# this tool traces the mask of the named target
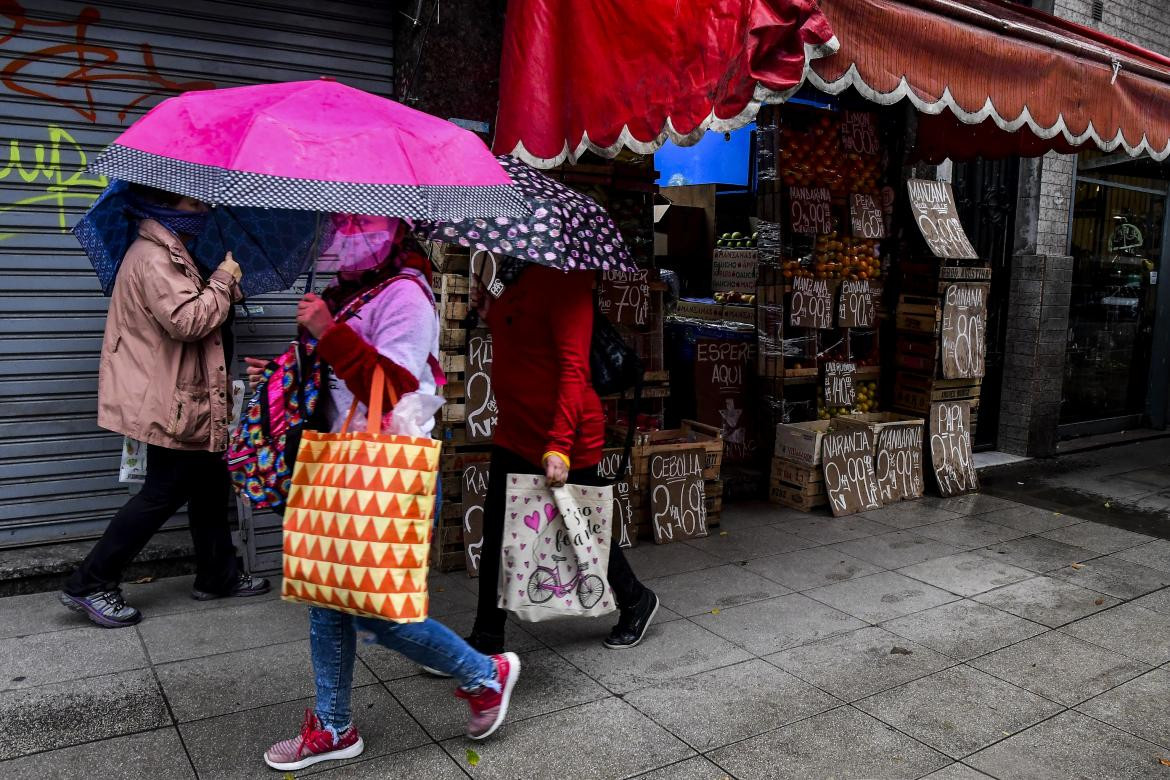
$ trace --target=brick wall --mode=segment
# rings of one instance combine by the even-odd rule
[[[1095,22],[1091,17],[1092,0],[1054,0],[1054,14],[1075,22],[1096,28],[1107,34],[1127,40],[1154,51],[1164,54],[1170,54],[1170,20],[1166,0],[1104,0],[1102,22]]]

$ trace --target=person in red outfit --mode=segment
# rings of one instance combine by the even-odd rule
[[[493,335],[492,383],[499,414],[494,436],[484,514],[484,531],[477,616],[469,642],[482,652],[499,653],[504,645],[506,613],[497,606],[497,586],[503,534],[507,475],[518,473],[545,474],[550,484],[604,485],[597,472],[605,441],[605,419],[599,398],[592,385],[589,362],[594,311],[592,274],[579,272],[567,273],[534,264],[516,266],[510,282],[500,297],[490,302],[480,289],[474,298]],[[638,580],[618,545],[612,545],[607,576],[620,610],[619,621],[604,643],[611,650],[636,646],[642,641],[658,608],[658,597]]]

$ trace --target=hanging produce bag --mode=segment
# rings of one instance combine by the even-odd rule
[[[427,574],[441,442],[426,438],[382,433],[382,396],[386,386],[385,373],[379,366],[374,375],[366,432],[348,432],[358,402],[355,398],[341,433],[305,432],[301,440],[284,519],[283,598],[354,614],[405,622],[419,622],[428,616]]]
[[[590,487],[569,485],[549,490],[544,476],[508,475],[498,606],[532,622],[568,616],[597,617],[614,611],[616,607],[607,579],[612,523],[612,486]]]

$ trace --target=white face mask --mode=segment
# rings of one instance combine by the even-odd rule
[[[342,272],[358,272],[375,268],[382,264],[389,255],[393,246],[394,232],[382,230],[378,231],[350,233],[337,232],[329,246],[322,252],[318,266],[319,270]]]

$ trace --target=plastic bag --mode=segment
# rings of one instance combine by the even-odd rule
[[[446,401],[438,395],[416,392],[402,395],[393,409],[389,426],[384,432],[390,434],[424,438],[430,438],[430,434],[424,428],[435,416]]]

